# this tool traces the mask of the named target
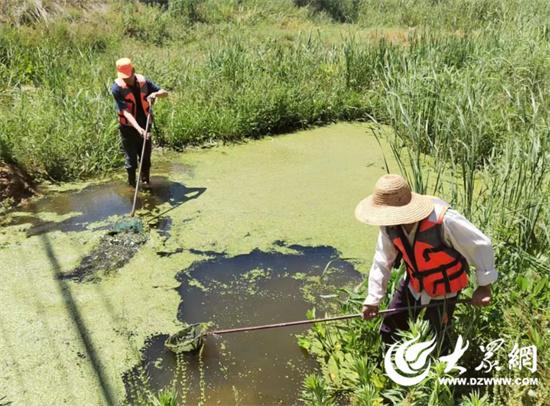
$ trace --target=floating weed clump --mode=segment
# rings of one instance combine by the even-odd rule
[[[147,236],[145,233],[123,232],[121,233],[110,233],[103,236],[97,245],[90,254],[83,258],[80,264],[70,272],[60,277],[63,279],[69,279],[78,282],[86,282],[99,281],[102,276],[107,276],[117,271],[125,265],[137,252],[140,246],[147,241]]]

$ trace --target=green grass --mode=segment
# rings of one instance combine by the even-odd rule
[[[0,133],[1,159],[15,161],[36,176],[60,181],[91,176],[121,164],[113,104],[108,90],[113,78],[113,61],[122,54],[134,57],[139,70],[174,92],[169,101],[157,104],[158,144],[174,148],[274,134],[340,120],[376,120],[393,126],[401,137],[403,125],[416,126],[411,141],[421,143],[425,152],[435,138],[453,133],[454,150],[461,159],[466,153],[461,143],[477,136],[471,152],[477,166],[507,139],[544,126],[547,119],[548,60],[543,57],[548,50],[548,30],[541,24],[549,6],[534,0],[519,10],[515,1],[505,2],[507,12],[485,21],[478,2],[451,1],[433,6],[412,7],[412,2],[386,3],[383,9],[378,3],[362,2],[355,24],[337,25],[320,5],[298,6],[289,1],[275,1],[268,6],[258,1],[174,1],[167,7],[129,2],[108,2],[109,7],[78,8],[78,1],[70,13],[56,15],[54,6],[49,16],[17,26],[17,19],[1,27],[0,64]],[[416,28],[411,32],[388,29],[383,25],[412,25]],[[432,16],[455,12],[461,8],[453,23]],[[409,20],[404,21],[404,10],[410,10]],[[401,43],[391,43],[396,32]]]
[[[34,2],[7,2],[0,9],[5,23],[0,28],[0,160],[18,163],[37,178],[68,180],[96,175],[121,165],[113,102],[108,90],[114,76],[113,62],[125,54],[134,59],[139,70],[173,92],[169,98],[156,104],[158,145],[175,148],[260,137],[340,120],[375,121],[395,129],[390,143],[402,170],[417,191],[442,195],[494,239],[500,276],[492,309],[482,311],[466,308],[458,313],[457,330],[475,343],[500,336],[523,343],[536,343],[540,352],[538,377],[548,382],[548,279],[550,275],[549,175],[550,4],[541,0],[358,1],[284,0],[265,2],[258,0],[178,0],[145,4],[130,1],[88,2],[74,1],[61,13],[50,0],[39,11]],[[375,324],[356,321],[343,328],[318,326],[302,344],[318,356],[322,372],[305,380],[303,400],[316,404],[329,404],[338,398],[365,405],[380,399],[444,405],[452,400],[466,404],[540,404],[550,394],[543,385],[533,394],[496,387],[481,395],[460,393],[435,385],[435,376],[410,393],[391,385],[380,370],[380,345]],[[352,293],[343,310],[356,310],[365,292]]]

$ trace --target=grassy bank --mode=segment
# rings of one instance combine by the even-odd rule
[[[450,133],[461,158],[465,153],[461,145],[476,136],[473,153],[478,164],[509,138],[523,138],[529,131],[540,135],[548,120],[548,101],[543,97],[548,91],[548,27],[543,25],[549,9],[545,2],[534,0],[519,8],[520,2],[465,1],[433,2],[342,2],[318,1],[304,2],[278,1],[269,3],[250,1],[187,1],[173,1],[167,6],[127,2],[88,3],[86,10],[79,3],[60,14],[53,5],[39,11],[19,5],[4,10],[9,22],[1,27],[0,46],[1,109],[0,128],[1,159],[18,162],[33,174],[57,180],[67,180],[92,175],[120,165],[116,125],[109,87],[113,79],[113,61],[122,54],[134,57],[139,70],[174,92],[169,102],[157,105],[158,144],[174,148],[255,137],[341,120],[376,120],[394,126],[399,133],[404,122],[417,127],[414,141],[427,148],[434,139]],[[341,24],[336,9],[349,14],[353,8],[353,24]]]

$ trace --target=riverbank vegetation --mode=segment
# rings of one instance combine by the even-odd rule
[[[452,132],[454,144],[469,143],[464,137],[476,133],[478,140],[472,153],[476,165],[491,155],[494,146],[499,153],[504,142],[544,127],[547,118],[548,52],[548,5],[542,1],[473,2],[461,0],[447,2],[295,1],[239,1],[182,0],[167,2],[160,1],[64,2],[65,8],[56,7],[57,2],[8,2],[4,6],[0,40],[0,138],[1,160],[18,163],[35,176],[62,181],[94,175],[120,165],[114,106],[109,91],[114,75],[113,60],[122,55],[132,56],[139,70],[174,92],[169,101],[157,104],[157,144],[174,148],[255,137],[341,120],[375,120],[393,126],[400,133],[403,125],[422,125],[413,121],[418,114],[427,125],[416,138],[426,152],[432,138]]]
[[[256,0],[210,0],[67,2],[61,10],[53,0],[40,3],[7,1],[1,9],[3,21],[0,32],[0,160],[19,165],[36,178],[60,181],[96,175],[121,165],[113,103],[109,91],[114,74],[113,63],[119,56],[132,56],[139,70],[173,92],[170,98],[155,105],[157,118],[156,143],[173,149],[253,138],[341,120],[373,121],[394,128],[390,141],[401,168],[417,191],[442,195],[494,239],[500,278],[495,287],[495,305],[485,311],[464,307],[458,310],[456,328],[475,348],[497,338],[522,345],[536,345],[539,353],[537,376],[541,383],[538,387],[483,387],[480,394],[437,384],[438,367],[428,381],[412,390],[396,387],[380,370],[382,352],[377,335],[378,323],[351,322],[340,326],[318,326],[300,342],[320,360],[321,372],[304,380],[304,400],[320,405],[341,401],[367,405],[389,401],[424,404],[543,404],[548,397],[549,326],[550,216],[547,209],[550,196],[548,171],[550,154],[549,108],[550,80],[550,4],[543,0],[486,0],[413,1],[401,0],[282,0],[267,2]],[[357,311],[364,291],[352,292],[342,308]],[[474,353],[470,365],[479,361],[480,353]],[[505,353],[499,362],[508,364]],[[504,376],[506,369],[493,374]]]

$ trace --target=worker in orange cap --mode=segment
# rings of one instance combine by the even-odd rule
[[[116,61],[117,78],[112,86],[112,94],[115,100],[118,114],[119,126],[123,149],[125,156],[125,164],[128,174],[128,184],[134,188],[136,184],[136,172],[138,156],[142,162],[141,182],[148,185],[150,181],[151,151],[151,143],[149,129],[146,129],[147,119],[151,106],[157,97],[164,97],[168,95],[167,91],[161,88],[142,75],[136,74],[130,58],[122,58]],[[144,156],[140,157],[144,142],[146,142]]]

